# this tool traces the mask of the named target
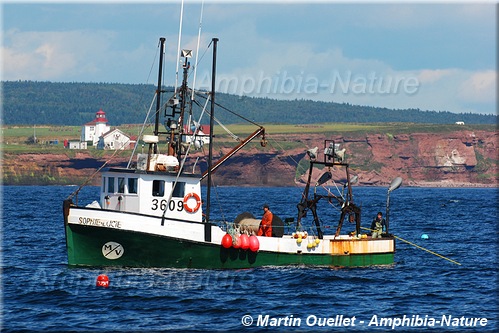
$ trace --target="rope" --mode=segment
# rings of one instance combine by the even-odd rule
[[[175,188],[181,173],[183,169],[191,147],[193,143],[201,120],[204,114],[205,110],[204,108],[199,118],[198,126],[196,126],[195,130],[194,130],[192,135],[190,141],[183,158],[182,160],[178,171],[173,185],[168,198],[168,203],[172,200],[173,194]],[[164,212],[163,210],[162,219],[166,218],[165,217],[165,213],[167,212],[168,206],[166,206]]]
[[[437,256],[438,257],[442,258],[451,262],[458,265],[462,265],[459,262],[455,261],[437,253],[422,247],[418,245],[394,235],[393,235],[396,239],[400,240],[409,244],[415,247],[430,253]],[[372,231],[375,231],[369,228],[361,227],[361,229]]]
[[[155,93],[150,105],[148,112],[147,111],[146,117],[142,126],[141,130],[139,131],[138,138],[141,138],[144,131],[146,127],[146,124],[150,116],[151,111],[153,107],[153,105],[156,99],[158,93]],[[135,146],[130,157],[129,161],[127,165],[127,168],[129,168],[132,162],[132,160],[135,154],[138,145],[135,145]]]
[[[79,186],[79,188],[69,195],[66,200],[70,200],[71,199],[76,195],[78,194],[80,190],[88,184],[95,176],[98,173],[110,162],[112,161],[112,160],[118,152],[121,152],[121,149],[116,149],[115,151],[108,160],[104,162],[104,164],[100,167],[90,176]]]
[[[249,119],[242,116],[227,108],[222,105],[221,105],[216,102],[215,101],[215,105],[236,116],[256,126],[261,127],[260,125],[254,122]],[[204,95],[200,94],[197,95],[201,97],[203,98],[207,98]]]
[[[196,80],[197,68],[199,52],[200,43],[201,35],[202,22],[204,5],[204,1],[202,1],[201,6],[200,19],[198,32],[198,36],[196,54],[194,72],[192,88],[191,100],[194,100],[195,92],[194,94]]]
[[[213,117],[213,118],[235,141],[241,141],[239,137],[233,133],[222,123],[215,117]],[[193,101],[194,103],[201,107],[202,107],[200,103],[198,101],[194,100]],[[206,98],[206,104],[208,101],[209,101],[210,97],[209,95],[207,99]],[[205,112],[210,116],[211,116],[211,113],[208,111]],[[206,105],[205,103],[205,108],[206,106]]]

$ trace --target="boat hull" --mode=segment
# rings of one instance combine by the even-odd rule
[[[169,267],[176,268],[233,269],[267,266],[304,265],[339,267],[358,267],[376,265],[389,265],[394,263],[394,239],[380,240],[378,244],[388,243],[388,251],[366,251],[370,242],[377,242],[377,240],[323,240],[324,244],[328,246],[327,253],[322,253],[320,249],[307,249],[306,243],[298,247],[296,241],[289,236],[285,239],[275,239],[267,237],[259,237],[261,246],[259,251],[255,252],[248,250],[237,249],[232,247],[227,249],[221,246],[219,241],[220,235],[214,233],[212,241],[195,240],[186,238],[122,228],[118,229],[108,225],[92,225],[67,222],[73,220],[86,221],[80,217],[84,214],[96,213],[92,210],[81,210],[71,218],[69,212],[65,222],[66,241],[69,265],[139,267]],[[293,252],[287,251],[265,250],[272,242],[280,242],[277,248],[286,248],[286,241],[299,249]],[[141,216],[133,216],[134,220]]]

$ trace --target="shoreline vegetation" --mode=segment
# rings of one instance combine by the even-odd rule
[[[91,146],[85,150],[68,149],[64,147],[64,140],[78,140],[81,135],[81,126],[47,126],[5,125],[1,127],[0,149],[2,153],[2,185],[78,185],[83,183],[89,175],[114,154],[113,158],[122,163],[130,157],[131,150],[119,151],[116,155],[114,150],[98,150]],[[273,155],[284,154],[288,151],[294,151],[295,156],[307,146],[322,141],[326,138],[337,138],[357,144],[368,137],[382,136],[388,141],[398,137],[414,135],[434,135],[455,137],[456,133],[464,132],[471,133],[477,132],[493,133],[497,136],[497,125],[480,125],[388,123],[322,123],[301,125],[289,124],[263,124],[267,133],[270,147],[262,149],[258,143],[252,144],[243,150],[247,162],[253,154],[268,153],[270,148]],[[477,153],[477,164],[475,171],[478,175],[478,182],[463,181],[463,177],[452,179],[407,179],[402,186],[411,187],[437,187],[498,188],[497,174],[490,176],[489,169],[497,170],[497,159],[481,156]],[[217,125],[214,129],[216,139],[215,150],[220,150],[228,144],[234,145],[234,140]],[[236,124],[230,126],[231,132],[241,137],[254,131],[254,127]],[[131,136],[138,136],[141,125],[127,124],[114,127]],[[366,160],[361,162],[354,163],[356,168],[367,170],[377,166],[376,173],[381,173],[378,161]],[[266,185],[241,184],[241,186],[275,186],[275,183]],[[385,186],[385,183],[376,184],[360,184],[360,186]],[[137,151],[144,149],[139,140]],[[284,186],[293,186],[292,182],[283,182]],[[488,179],[480,177],[485,173],[489,174]],[[400,144],[404,144],[410,138],[401,140]],[[492,151],[497,153],[497,147],[491,147]],[[91,185],[99,185],[94,180]],[[295,180],[295,186],[301,184]],[[153,130],[149,128],[147,134]],[[233,186],[223,184],[219,186]]]

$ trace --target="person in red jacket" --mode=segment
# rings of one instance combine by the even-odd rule
[[[257,235],[259,236],[263,236],[272,237],[272,223],[273,215],[269,208],[269,207],[266,203],[263,207],[264,212]]]

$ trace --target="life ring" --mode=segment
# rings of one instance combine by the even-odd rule
[[[198,194],[191,192],[184,197],[183,202],[184,209],[188,212],[191,213],[197,212],[201,205],[201,200]],[[196,206],[193,208],[189,207],[187,203],[190,198],[194,198],[196,201]]]

